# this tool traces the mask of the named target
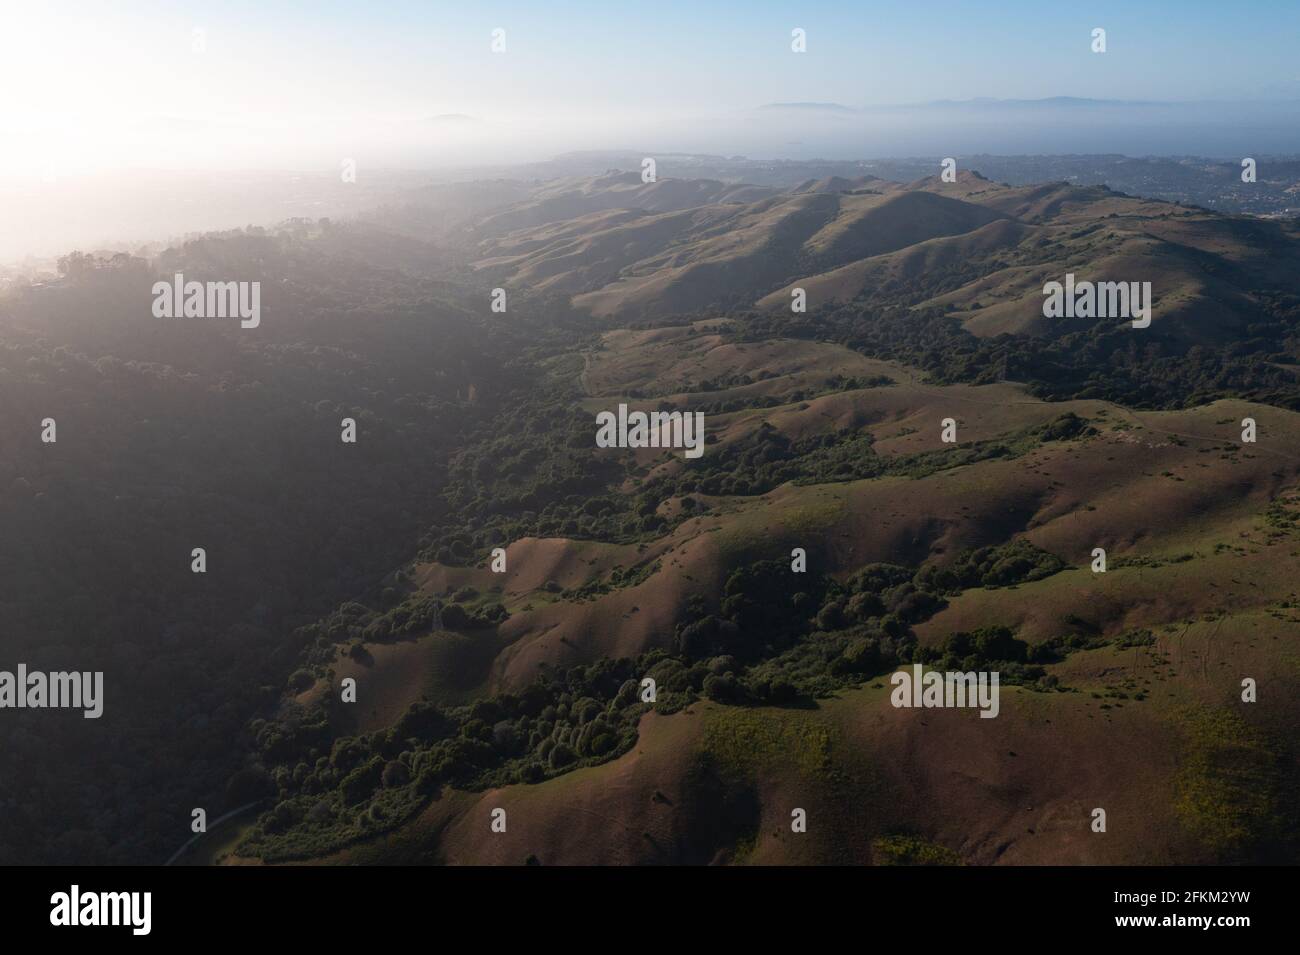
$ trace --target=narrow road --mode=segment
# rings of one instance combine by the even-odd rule
[[[210,823],[205,832],[197,833],[184,844],[165,862],[163,866],[169,866],[184,854],[188,849],[223,823],[261,804],[265,800],[258,800],[244,805],[228,812]]]

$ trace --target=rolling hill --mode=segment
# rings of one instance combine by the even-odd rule
[[[1248,335],[1274,296],[1295,300],[1300,248],[1294,225],[1229,216],[1065,183],[1009,187],[963,170],[951,184],[934,177],[903,185],[869,177],[812,181],[749,202],[742,188],[675,188],[672,199],[701,198],[695,206],[659,201],[657,190],[672,183],[628,184],[628,176],[593,180],[560,193],[564,197],[582,196],[582,211],[563,218],[549,195],[487,220],[475,268],[508,286],[559,291],[595,318],[621,320],[666,313],[695,313],[714,307],[790,310],[794,289],[803,288],[811,311],[844,304],[876,308],[887,303],[942,310],[979,338],[1008,334],[1054,339],[1078,331],[1092,320],[1048,319],[1042,313],[1044,284],[1071,273],[1090,281],[1152,282],[1153,333],[1185,347],[1225,343]],[[521,224],[544,205],[545,224]],[[601,213],[584,211],[599,203]]]
[[[166,398],[190,379],[152,368],[151,356],[220,384],[218,347],[244,362],[239,394],[259,396],[258,362],[273,362],[292,415],[263,417],[270,447],[283,420],[313,456],[315,430],[343,412],[312,390],[321,379],[376,416],[346,470],[322,462],[321,482],[366,488],[364,521],[405,526],[391,548],[357,555],[352,572],[317,586],[331,610],[301,601],[243,636],[275,647],[255,673],[271,682],[219,725],[244,720],[242,765],[227,783],[228,809],[263,801],[194,847],[190,860],[231,864],[401,862],[464,864],[714,863],[1115,864],[1294,862],[1300,834],[1296,624],[1300,624],[1300,317],[1294,228],[1060,183],[1010,187],[964,172],[953,183],[828,176],[781,189],[611,174],[522,186],[463,233],[468,254],[430,264],[438,245],[379,225],[291,226],[284,234],[203,239],[131,269],[213,267],[235,254],[296,277],[264,355],[216,336],[196,353],[185,337],[143,335],[132,320],[125,274],[112,322],[95,324],[93,277],[23,293],[7,334],[42,361],[6,365],[34,390],[37,371],[71,359],[38,340],[43,328],[134,357],[131,374],[160,375],[168,387],[140,395],[137,419],[167,418]],[[1065,275],[1153,283],[1155,318],[1145,331],[1123,321],[1043,318],[1042,285]],[[1001,674],[999,715],[891,706],[890,674],[913,667]],[[595,416],[617,407],[704,415],[704,453],[595,446]],[[347,271],[344,305],[310,294]],[[512,292],[508,313],[492,313],[489,292],[500,281]],[[390,428],[422,451],[395,455]],[[789,310],[794,287],[808,292],[808,312]],[[155,646],[159,680],[177,656]],[[1089,828],[1096,807],[1109,814],[1105,834]]]
[[[1040,401],[1013,384],[928,385],[906,366],[868,359],[842,346],[789,340],[747,344],[728,340],[729,323],[716,320],[664,329],[606,332],[569,371],[588,412],[616,400],[690,407],[720,395],[744,406],[712,417],[712,456],[755,440],[817,442],[848,434],[864,436],[881,474],[794,480],[748,494],[704,493],[679,455],[643,452],[628,456],[627,495],[655,480],[686,482],[696,504],[667,530],[641,542],[526,536],[508,542],[506,573],[494,574],[487,561],[414,563],[410,579],[419,598],[501,603],[509,617],[490,630],[434,630],[371,645],[358,665],[343,646],[314,691],[322,699],[344,674],[380,697],[380,709],[357,725],[347,707],[327,706],[335,733],[387,740],[397,761],[404,746],[390,731],[408,708],[527,696],[537,684],[563,686],[570,670],[630,659],[666,675],[662,654],[680,655],[683,622],[704,611],[723,615],[731,579],[759,560],[788,565],[792,547],[805,548],[818,574],[848,587],[876,567],[951,568],[975,551],[1022,542],[1063,561],[1062,570],[1020,584],[967,588],[914,625],[918,646],[941,651],[954,636],[1004,625],[1030,646],[1068,646],[1032,681],[1006,686],[999,720],[983,721],[970,712],[897,710],[871,673],[782,706],[708,689],[692,702],[643,708],[629,747],[613,760],[593,756],[539,778],[440,787],[396,823],[369,821],[339,844],[308,820],[227,853],[226,862],[299,859],[346,864],[380,861],[461,864],[847,863],[1088,864],[1186,863],[1270,857],[1293,809],[1286,789],[1297,768],[1291,745],[1300,710],[1283,688],[1296,678],[1294,573],[1300,557],[1300,414],[1266,406],[1224,402],[1179,412],[1139,412],[1098,400]],[[776,671],[817,686],[842,651],[824,606],[800,646],[749,645],[701,661],[707,671],[763,682]],[[1246,706],[1236,697],[1245,674],[1267,690],[1268,705]],[[1257,449],[1240,443],[1240,419],[1250,414],[1268,436]],[[1091,808],[1103,805],[1113,820],[1104,840],[1088,830]],[[942,417],[956,418],[962,443],[951,449],[938,439]],[[789,814],[800,807],[813,819],[806,837],[790,833]],[[1094,546],[1105,547],[1111,567],[1101,575],[1088,570]],[[436,675],[453,660],[471,694]],[[1070,436],[1050,437],[1063,417],[1087,423]],[[504,835],[488,827],[494,809],[505,809],[510,822]],[[749,382],[715,391],[712,383],[730,371]],[[682,515],[679,495],[660,500],[660,514]]]

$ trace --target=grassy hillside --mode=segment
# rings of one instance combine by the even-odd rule
[[[1007,334],[1051,339],[1087,331],[1094,321],[1043,318],[1043,285],[1075,272],[1081,281],[1151,281],[1154,306],[1152,336],[1184,347],[1249,340],[1278,303],[1278,295],[1294,305],[1300,247],[1294,227],[1126,196],[1106,189],[1055,184],[1011,188],[965,171],[951,184],[932,177],[906,186],[879,180],[812,184],[742,202],[743,192],[698,189],[696,205],[651,203],[644,196],[661,185],[597,179],[583,184],[579,194],[601,196],[600,214],[549,216],[544,223],[499,237],[495,222],[488,222],[477,268],[513,285],[560,290],[593,316],[618,318],[748,305],[789,313],[793,289],[804,288],[811,310],[842,304],[938,309],[981,339]],[[636,199],[617,198],[630,189]]]
[[[1040,401],[1013,384],[927,384],[915,370],[822,341],[735,341],[732,322],[708,322],[605,333],[556,376],[587,420],[615,401],[691,408],[715,400],[708,454],[694,463],[668,452],[565,451],[608,461],[611,493],[565,536],[508,534],[506,573],[493,573],[483,543],[412,566],[408,599],[508,614],[495,624],[469,622],[371,640],[379,616],[364,612],[349,630],[364,662],[314,655],[317,694],[328,697],[344,674],[384,702],[378,708],[325,705],[304,779],[228,860],[486,863],[1175,863],[1292,858],[1294,735],[1300,711],[1284,691],[1300,663],[1287,637],[1296,590],[1300,414],[1228,400],[1179,412],[1138,412],[1101,400]],[[894,667],[917,661],[942,668],[988,666],[1003,673],[1002,713],[992,721],[964,711],[894,709],[883,679]],[[333,767],[344,746],[376,766],[372,795]],[[446,723],[434,735],[410,734],[411,715],[433,705]],[[437,676],[454,642],[476,658],[460,657],[461,686]],[[310,693],[281,714],[282,725],[307,726],[313,719]],[[653,705],[637,701],[637,674],[654,674],[664,695]],[[1243,446],[1239,421],[1253,415],[1266,439]],[[808,552],[807,576],[789,572],[794,547]],[[940,419],[957,420],[958,444],[940,441]],[[1261,687],[1260,703],[1240,702],[1243,677]],[[599,732],[622,734],[611,750],[588,748]],[[1108,811],[1107,834],[1088,829],[1095,807]],[[791,811],[807,811],[808,833],[790,831]],[[505,835],[487,825],[494,808],[507,810]],[[1107,549],[1106,573],[1089,570],[1096,546]],[[474,699],[510,701],[489,718]],[[625,668],[598,689],[611,660]]]
[[[466,195],[453,251],[421,239],[420,215],[393,214],[404,228],[302,222],[197,239],[151,260],[70,257],[57,283],[11,291],[0,304],[0,393],[6,400],[0,510],[16,531],[0,544],[9,651],[32,664],[102,666],[128,694],[92,737],[29,720],[4,730],[0,795],[20,809],[0,857],[153,861],[189,837],[175,806],[254,807],[196,844],[190,862],[1073,864],[1296,861],[1296,625],[1300,620],[1300,296],[1295,228],[1059,183],[1011,188],[965,172],[954,183],[833,177],[783,189],[611,174]],[[265,331],[255,337],[147,320],[152,276],[180,269],[197,277],[237,270],[267,283]],[[1151,280],[1157,309],[1149,330],[1116,321],[1043,319],[1042,284],[1070,272],[1093,279]],[[910,667],[999,673],[1000,714],[891,706],[889,675]],[[704,414],[704,453],[596,447],[595,416],[618,407]],[[70,778],[35,759],[53,745],[78,756]],[[213,571],[197,583],[180,556],[206,544]],[[31,422],[58,417],[59,444],[37,445]],[[341,417],[356,416],[363,440],[339,454]],[[505,314],[488,307],[497,283],[511,293]],[[808,311],[789,311],[792,288],[808,291]],[[1107,832],[1089,829],[1095,808],[1107,810]],[[506,832],[489,828],[492,810],[506,809]]]

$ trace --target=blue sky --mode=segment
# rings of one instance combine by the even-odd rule
[[[1032,98],[1066,96],[1132,100],[1300,100],[1300,71],[1294,49],[1300,33],[1300,2],[964,2],[679,2],[374,2],[242,0],[54,0],[13,6],[0,33],[0,129],[4,160],[17,170],[63,165],[335,165],[339,156],[365,155],[373,162],[532,158],[566,148],[666,147],[751,152],[818,140],[814,130],[780,128],[762,137],[748,111],[770,102],[836,102],[855,108],[975,97]],[[931,139],[869,137],[842,141],[840,150],[928,149]],[[997,136],[964,139],[950,148],[998,148]],[[807,53],[790,52],[792,29],[807,31]],[[1107,53],[1091,52],[1091,30],[1107,30]],[[489,50],[493,29],[505,29],[506,53]],[[466,114],[473,123],[430,123],[442,114]],[[1195,132],[1177,145],[1198,145]]]
[[[347,60],[350,69],[393,84],[438,75],[451,98],[478,99],[482,93],[526,103],[582,93],[596,102],[689,101],[703,108],[735,109],[775,100],[831,100],[855,106],[977,96],[1020,98],[1066,95],[1106,98],[1178,100],[1213,98],[1300,97],[1296,44],[1300,36],[1300,2],[1273,2],[1032,2],[762,2],[542,3],[340,2],[278,4],[241,2],[182,5],[191,19],[238,32],[301,43],[293,58],[323,69],[330,60]],[[488,33],[494,26],[507,29],[508,68],[495,75],[482,73]],[[794,57],[788,48],[793,27],[808,31],[808,54]],[[1095,26],[1107,29],[1108,53],[1092,54],[1089,35]],[[164,16],[180,16],[175,5],[159,4]]]

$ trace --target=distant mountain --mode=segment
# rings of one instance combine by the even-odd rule
[[[1035,99],[1005,99],[989,97],[979,97],[963,100],[940,100],[928,102],[922,105],[934,107],[1021,108],[1026,107],[1091,107],[1160,106],[1183,105],[1178,103],[1089,98],[1066,96],[1055,96]]]
[[[855,114],[884,110],[940,108],[981,109],[1063,108],[1160,107],[1178,108],[1198,105],[1194,102],[1106,99],[1062,95],[1030,99],[986,97],[974,97],[966,99],[944,99],[915,103],[880,104],[862,108],[856,108],[833,102],[783,102],[764,104],[757,108],[761,110],[782,110]]]

